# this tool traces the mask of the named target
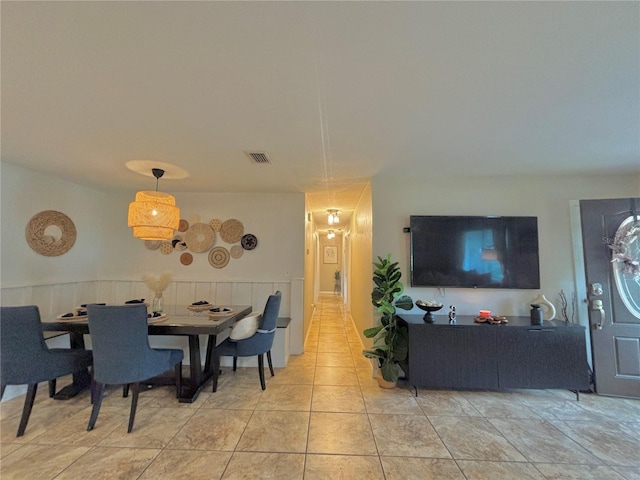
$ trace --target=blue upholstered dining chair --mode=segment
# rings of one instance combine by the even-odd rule
[[[281,301],[281,292],[279,290],[274,294],[269,296],[260,323],[256,332],[253,336],[242,340],[234,341],[228,338],[216,347],[216,353],[222,356],[233,356],[233,370],[236,371],[238,357],[257,356],[260,381],[262,390],[266,390],[264,371],[264,355],[266,352],[271,376],[274,376],[274,373],[271,356],[271,350],[273,343],[277,326],[277,322]]]
[[[140,382],[174,369],[176,385],[176,396],[178,396],[181,388],[181,374],[183,351],[179,349],[153,349],[149,346],[147,309],[145,305],[139,304],[110,306],[89,304],[87,309],[89,328],[92,344],[94,363],[94,402],[87,430],[90,431],[94,428],[100,409],[106,385],[125,385],[124,396],[128,394],[128,388],[130,384],[133,393],[128,428],[128,432],[132,432],[138,400]]]
[[[18,438],[24,434],[34,402],[39,382],[49,381],[49,396],[54,397],[57,378],[87,369],[92,363],[92,355],[90,351],[79,349],[49,349],[45,342],[42,331],[40,314],[37,306],[0,307],[0,363],[1,399],[7,385],[28,385],[21,419],[17,433]]]

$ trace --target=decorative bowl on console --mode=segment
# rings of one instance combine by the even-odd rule
[[[433,301],[429,301],[417,300],[415,303],[416,306],[422,310],[428,312],[424,315],[423,320],[428,323],[434,323],[434,318],[432,312],[440,310],[443,306],[443,304],[438,302]]]

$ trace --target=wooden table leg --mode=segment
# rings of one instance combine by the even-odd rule
[[[67,400],[77,395],[91,386],[91,376],[88,369],[84,369],[72,374],[72,383],[64,387],[58,392],[52,397],[57,400]],[[73,349],[85,349],[84,337],[83,334],[73,332],[69,332],[70,340],[70,347]]]

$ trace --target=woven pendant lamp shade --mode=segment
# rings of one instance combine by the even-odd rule
[[[128,226],[133,228],[133,236],[140,239],[147,240],[164,240],[171,239],[174,234],[174,230],[178,229],[180,218],[180,210],[175,205],[175,199],[172,195],[156,191],[138,191],[134,202],[130,203],[128,214]]]

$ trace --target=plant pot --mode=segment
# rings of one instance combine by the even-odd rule
[[[384,379],[380,370],[377,371],[376,379],[378,383],[381,388],[390,389],[392,389],[396,387],[396,383],[395,382],[391,382]]]

